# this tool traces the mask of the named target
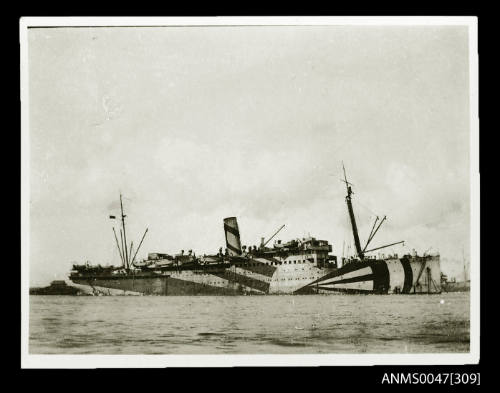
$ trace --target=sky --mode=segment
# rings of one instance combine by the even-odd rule
[[[216,252],[224,244],[223,217],[237,216],[243,245],[255,245],[285,224],[277,238],[285,241],[310,235],[331,242],[335,256],[353,250],[353,240],[345,200],[345,185],[341,182],[343,161],[354,192],[353,203],[362,244],[366,243],[375,215],[388,217],[370,245],[374,247],[404,240],[404,246],[389,247],[383,253],[440,252],[442,272],[461,278],[469,253],[470,228],[468,31],[466,26],[220,26],[206,27],[38,28],[28,31],[30,195],[30,285],[47,285],[52,279],[66,279],[73,263],[120,264],[120,259],[111,228],[120,226],[108,215],[119,215],[119,196],[122,192],[129,238],[137,245],[145,229],[149,229],[137,258],[145,258],[148,252],[176,253],[193,248],[197,255]]]

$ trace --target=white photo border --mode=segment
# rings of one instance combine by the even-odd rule
[[[476,16],[447,17],[443,16],[395,17],[364,17],[24,17],[20,18],[21,110],[21,368],[143,368],[188,367],[275,366],[344,366],[388,365],[458,365],[479,363],[480,325],[480,207],[478,63],[478,21]],[[30,194],[29,86],[28,69],[28,29],[36,27],[124,27],[149,26],[153,27],[168,26],[225,26],[230,25],[269,26],[341,25],[348,26],[399,25],[439,26],[446,25],[468,26],[469,36],[469,87],[470,109],[470,238],[471,252],[470,275],[470,353],[410,354],[377,354],[253,355],[100,355],[29,355],[29,270],[30,218],[29,214]]]

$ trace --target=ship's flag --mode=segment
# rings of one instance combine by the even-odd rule
[[[109,218],[111,219],[115,219],[117,218],[113,215],[110,215]]]

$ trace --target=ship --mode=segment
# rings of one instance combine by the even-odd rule
[[[72,283],[89,286],[94,290],[109,288],[145,295],[264,295],[317,294],[430,294],[441,292],[440,254],[419,256],[414,252],[400,257],[396,254],[382,257],[373,256],[372,252],[403,243],[402,241],[367,249],[386,217],[376,218],[365,246],[361,246],[352,203],[352,184],[348,181],[343,165],[344,180],[347,192],[345,199],[350,220],[356,252],[353,256],[338,259],[332,252],[332,245],[326,240],[321,240],[311,236],[293,239],[286,242],[277,239],[270,243],[285,225],[282,225],[269,239],[262,238],[259,246],[242,246],[237,217],[228,217],[223,220],[226,247],[213,254],[197,256],[192,250],[175,254],[153,252],[148,254],[147,258],[140,261],[135,259],[149,229],[144,233],[137,249],[133,252],[133,242],[127,245],[125,218],[122,198],[120,194],[121,224],[119,241],[114,226],[113,231],[121,262],[121,266],[106,266],[86,264],[74,264],[69,276]]]
[[[79,289],[72,286],[67,285],[64,280],[56,280],[51,282],[49,286],[43,287],[34,287],[29,289],[29,295],[66,295],[75,296],[83,294]]]

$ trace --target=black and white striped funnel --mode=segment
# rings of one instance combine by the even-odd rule
[[[241,250],[240,236],[236,217],[229,217],[224,219],[224,227],[226,242],[226,246],[228,250],[229,255],[241,255],[242,251]]]

